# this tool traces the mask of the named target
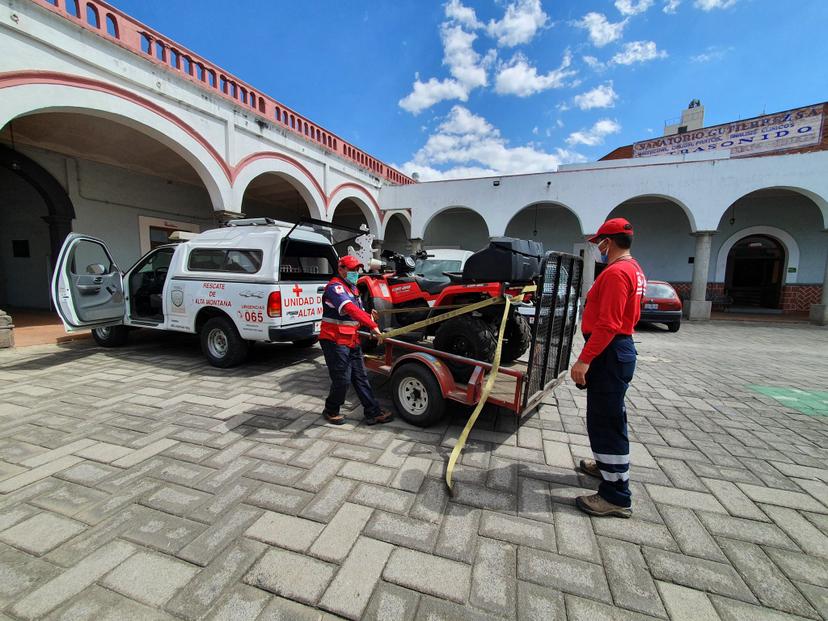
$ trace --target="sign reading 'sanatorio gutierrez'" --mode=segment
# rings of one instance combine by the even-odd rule
[[[732,158],[766,152],[810,146],[820,142],[822,133],[823,113],[823,105],[815,105],[746,120],[638,142],[633,145],[633,157],[642,157],[718,151],[729,151]]]

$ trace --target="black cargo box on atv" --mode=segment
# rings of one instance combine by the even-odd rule
[[[488,247],[477,252],[468,258],[464,266],[462,280],[469,283],[490,282],[506,282],[515,284],[532,282],[539,272],[539,268],[543,255],[543,244],[534,241],[505,237],[491,239]]]

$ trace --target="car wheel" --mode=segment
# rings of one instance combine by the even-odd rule
[[[676,321],[668,324],[667,325],[669,331],[674,333],[679,331],[681,325],[680,321]]]
[[[430,370],[418,363],[409,363],[401,366],[395,370],[392,376],[392,397],[396,410],[405,421],[417,426],[426,427],[438,422],[443,416],[445,411],[445,401],[438,381]]]
[[[214,317],[205,323],[200,335],[202,350],[209,363],[215,367],[226,368],[240,364],[246,357],[250,349],[250,343],[241,337],[232,321],[225,317]]]
[[[97,344],[103,347],[117,347],[125,345],[128,339],[128,327],[121,325],[116,325],[92,329],[92,335]]]

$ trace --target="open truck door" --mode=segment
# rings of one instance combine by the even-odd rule
[[[55,268],[51,288],[51,295],[58,314],[62,320],[67,332],[123,324],[125,309],[122,275],[105,243],[93,237],[73,233],[68,235],[61,249]]]

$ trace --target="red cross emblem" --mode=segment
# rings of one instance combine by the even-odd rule
[[[297,283],[292,290],[296,295],[296,296],[300,296],[303,290]]]

